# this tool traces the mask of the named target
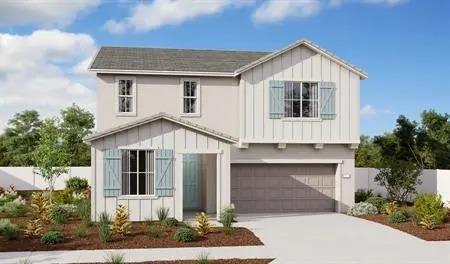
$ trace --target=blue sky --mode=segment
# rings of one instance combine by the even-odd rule
[[[450,113],[450,55],[450,1],[444,0],[429,1],[419,0],[296,0],[266,1],[238,0],[188,1],[165,0],[147,1],[101,1],[75,0],[68,2],[53,0],[29,2],[7,2],[0,2],[0,81],[5,84],[0,89],[5,96],[0,99],[0,130],[14,112],[34,107],[45,116],[53,115],[73,101],[95,112],[95,85],[92,74],[85,72],[86,65],[98,47],[103,45],[255,50],[269,51],[279,49],[299,39],[307,38],[368,72],[370,79],[362,81],[361,100],[362,115],[361,132],[373,136],[393,129],[397,115],[402,114],[417,120],[423,110],[432,108],[440,112]]]

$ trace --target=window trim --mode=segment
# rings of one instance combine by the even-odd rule
[[[284,116],[281,119],[281,121],[286,122],[290,121],[307,122],[320,122],[322,121],[321,114],[321,97],[320,93],[321,85],[321,81],[313,80],[308,81],[306,80],[299,81],[291,80],[283,80],[286,81],[299,82],[300,84],[301,89],[300,94],[300,98],[302,98],[302,91],[303,83],[317,83],[318,90],[317,93],[318,93],[317,98],[317,105],[318,107],[317,112],[318,116],[316,117],[289,117],[285,116],[286,113],[284,111]],[[300,99],[300,103],[302,106],[302,99]],[[284,101],[287,99],[283,99]]]
[[[136,76],[132,76],[122,75],[120,76],[116,76],[115,79],[115,101],[115,112],[116,116],[136,116],[137,114],[137,103],[136,105],[137,99],[137,89]],[[119,109],[119,84],[120,80],[131,80],[133,81],[132,90],[132,99],[133,111],[129,112],[120,112]]]
[[[133,199],[137,198],[144,199],[154,199],[160,197],[156,195],[156,169],[155,171],[156,165],[156,152],[157,148],[140,148],[142,147],[135,148],[123,147],[119,147],[120,153],[121,153],[120,157],[119,166],[120,175],[119,179],[120,183],[120,193],[119,198],[128,199]],[[154,166],[153,171],[153,194],[139,194],[139,188],[137,188],[137,194],[123,194],[123,187],[122,176],[123,172],[122,165],[123,163],[122,156],[123,158],[122,151],[153,151],[153,162]],[[138,176],[137,179],[137,183],[139,183],[139,178]],[[139,172],[137,172],[137,174],[139,177]]]
[[[180,116],[185,117],[200,117],[201,115],[201,85],[200,78],[181,78],[180,81]],[[196,82],[197,84],[197,97],[196,95],[197,103],[197,108],[195,113],[185,113],[184,110],[184,97],[185,99],[184,92],[184,83],[185,81]]]

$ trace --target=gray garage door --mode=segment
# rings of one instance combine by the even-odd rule
[[[335,165],[313,164],[232,164],[231,169],[231,199],[235,206],[238,213],[255,213],[278,212],[317,212],[334,211],[335,183]]]

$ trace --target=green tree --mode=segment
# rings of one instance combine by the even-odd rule
[[[356,151],[355,155],[356,163],[356,167],[365,167],[378,168],[380,165],[381,159],[380,148],[378,145],[374,144],[373,140],[369,136],[361,135],[360,139],[360,143],[357,150]]]
[[[449,114],[439,114],[432,110],[422,112],[421,117],[421,121],[422,125],[420,129],[420,134],[422,145],[422,153],[426,168],[439,169],[450,169],[450,125]]]
[[[91,134],[94,127],[94,116],[89,111],[85,110],[74,104],[73,105],[61,111],[61,119],[62,121],[60,125],[65,152],[70,155],[70,166],[90,166],[90,147],[83,142],[83,138]]]
[[[56,119],[46,119],[42,124],[39,134],[40,138],[37,147],[33,153],[36,173],[42,176],[48,184],[48,185],[51,194],[53,190],[55,181],[61,174],[68,172],[67,167],[69,164],[69,156],[65,151]]]
[[[32,154],[36,146],[39,136],[39,129],[42,123],[39,118],[39,113],[34,110],[25,110],[25,111],[15,114],[13,118],[8,121],[8,126],[5,130],[0,143],[0,147],[3,151],[2,164],[9,166],[33,166],[33,156]]]

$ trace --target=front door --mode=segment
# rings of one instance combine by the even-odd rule
[[[183,209],[199,209],[199,190],[200,192],[199,183],[199,154],[184,154],[183,157]]]

